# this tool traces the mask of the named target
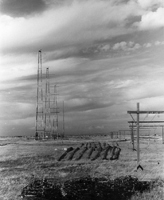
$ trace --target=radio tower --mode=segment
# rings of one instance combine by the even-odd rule
[[[45,120],[45,129],[44,134],[46,138],[50,138],[51,136],[51,117],[50,102],[50,90],[49,75],[49,68],[46,68],[46,80],[45,95],[45,114],[44,112]]]
[[[64,139],[65,135],[65,121],[64,116],[65,118],[64,107],[64,100],[63,102],[63,135],[62,136]]]
[[[59,111],[58,111],[57,96],[57,85],[54,85],[54,92],[53,96],[54,95],[53,99],[52,112],[50,113],[54,114],[52,116],[52,131],[53,137],[57,139],[59,138],[58,125],[58,115]]]
[[[55,105],[56,115],[56,130],[57,140],[59,138],[59,134],[58,125],[59,125],[58,120],[58,113],[59,113],[58,109],[57,96],[57,85],[54,86],[54,91],[56,94],[56,99],[55,103],[56,107]]]
[[[36,139],[43,138],[44,136],[44,120],[43,103],[43,97],[42,80],[42,52],[40,49],[38,52],[38,62],[37,79],[37,97],[36,114],[36,128],[35,137]]]

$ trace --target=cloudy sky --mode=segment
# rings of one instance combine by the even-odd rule
[[[31,135],[35,133],[36,95],[37,55],[39,49],[42,49],[43,63],[43,78],[47,67],[49,67],[51,85],[58,84],[58,103],[60,108],[62,108],[62,102],[65,101],[65,127],[67,133],[107,133],[113,130],[127,129],[128,126],[127,121],[131,119],[126,110],[136,110],[136,103],[140,102],[141,110],[164,110],[164,0],[0,0],[0,135]],[[61,121],[62,115],[60,112],[59,119]]]

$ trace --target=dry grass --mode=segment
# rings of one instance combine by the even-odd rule
[[[145,169],[136,171],[137,157],[136,151],[132,151],[132,145],[128,141],[124,142],[118,142],[121,152],[119,160],[109,160],[105,161],[98,159],[93,161],[85,159],[58,162],[57,160],[64,151],[63,148],[72,146],[75,147],[83,143],[96,141],[103,142],[105,141],[112,144],[109,137],[97,137],[95,138],[90,138],[82,140],[77,139],[73,139],[62,141],[47,141],[19,140],[14,139],[13,141],[2,141],[4,145],[0,146],[0,177],[1,181],[0,188],[0,200],[20,200],[20,195],[24,186],[26,186],[32,177],[36,177],[40,178],[45,177],[53,177],[57,180],[66,180],[77,177],[90,175],[94,177],[104,177],[115,178],[124,175],[133,175],[137,177],[141,180],[149,180],[157,178],[164,178],[163,168],[164,164],[164,149],[161,140],[151,140],[149,145],[147,140],[143,140],[140,145],[141,149],[141,165]],[[137,195],[131,199],[133,200],[137,200]],[[147,197],[139,197],[145,199],[152,199]],[[161,190],[156,190],[160,193]]]
[[[151,190],[149,191],[148,191],[141,193],[136,193],[136,194],[132,196],[130,200],[163,200],[164,198],[164,181],[160,179],[156,179],[154,184],[153,185]]]

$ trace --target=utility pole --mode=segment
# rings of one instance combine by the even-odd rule
[[[133,113],[137,114],[137,120],[136,124],[137,128],[137,169],[141,168],[143,170],[142,166],[140,164],[140,154],[139,139],[139,113],[140,115],[139,103],[137,103],[137,111],[128,111],[129,114]],[[131,136],[133,144],[134,146],[133,133],[133,126],[132,124],[132,129]],[[134,147],[133,145],[133,149],[134,151]]]
[[[139,103],[137,103],[137,161],[138,167],[140,164],[140,154],[139,141]]]
[[[133,123],[131,124],[135,123],[137,128],[137,162],[138,166],[137,169],[141,168],[143,171],[143,169],[140,164],[140,155],[139,140],[139,135],[140,123],[163,123],[164,121],[140,121],[139,118],[139,114],[164,114],[164,111],[140,111],[139,104],[138,102],[137,104],[137,111],[127,111],[128,115],[129,113],[133,119],[133,121],[129,121],[129,123]],[[137,121],[135,121],[131,114],[137,114]],[[164,135],[164,133],[161,134]],[[133,128],[133,125],[132,126]]]
[[[43,104],[43,97],[42,80],[42,52],[40,49],[38,52],[38,61],[37,78],[37,100],[36,105],[37,103],[36,108],[36,124],[35,139],[38,139],[43,137],[44,131],[44,121]]]

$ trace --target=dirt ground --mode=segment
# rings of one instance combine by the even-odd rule
[[[43,177],[50,177],[60,181],[78,177],[83,177],[89,175],[93,177],[107,177],[111,179],[126,175],[132,175],[137,177],[141,180],[151,180],[159,177],[164,179],[164,173],[163,169],[164,165],[164,150],[161,138],[140,138],[140,164],[144,170],[138,169],[137,171],[137,152],[132,149],[130,138],[126,140],[112,139],[108,136],[97,136],[99,137],[73,138],[74,137],[61,140],[45,141],[36,141],[32,139],[20,138],[5,139],[0,141],[0,176],[1,180],[0,189],[0,200],[19,200],[22,189],[27,185],[30,180],[34,177],[42,178]],[[82,142],[83,144],[90,143],[105,143],[113,146],[117,145],[121,150],[118,160],[102,160],[100,157],[95,160],[88,159],[84,156],[78,160],[73,159],[71,160],[64,160],[58,161],[58,158],[64,153],[66,148],[71,147],[75,148],[81,146]]]

